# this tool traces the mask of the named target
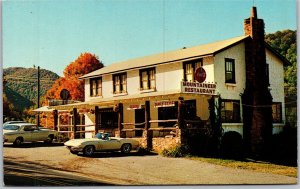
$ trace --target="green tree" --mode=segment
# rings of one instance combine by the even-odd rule
[[[284,72],[285,70],[284,77],[287,96],[295,96],[297,92],[297,48],[296,37],[297,33],[296,31],[288,30],[284,30],[282,31],[278,31],[274,33],[265,35],[265,41],[273,48],[289,61],[289,63],[285,65],[284,66]]]

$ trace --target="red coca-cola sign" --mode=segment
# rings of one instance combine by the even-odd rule
[[[201,67],[199,68],[197,68],[194,75],[194,79],[200,83],[203,83],[205,81],[206,77],[206,71]]]

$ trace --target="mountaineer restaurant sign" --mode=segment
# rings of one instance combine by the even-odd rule
[[[210,83],[204,83],[192,82],[184,81],[182,82],[181,83],[181,89],[182,93],[202,94],[214,95],[216,95],[216,84]]]
[[[195,82],[183,81],[181,83],[181,92],[183,93],[202,94],[215,95],[216,93],[216,84],[214,83],[204,83],[204,82],[206,79],[206,74],[205,70],[201,67],[197,69],[194,76]]]

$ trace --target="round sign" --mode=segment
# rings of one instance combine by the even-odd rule
[[[200,83],[204,82],[206,78],[206,71],[201,67],[199,68],[197,68],[195,72],[194,79]]]
[[[62,100],[68,100],[70,97],[70,92],[66,89],[62,89],[60,93],[60,96]]]

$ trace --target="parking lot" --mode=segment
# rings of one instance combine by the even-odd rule
[[[5,144],[3,149],[4,165],[4,181],[7,181],[8,176],[17,176],[21,177],[21,169],[24,176],[35,178],[38,180],[47,179],[52,179],[51,184],[45,183],[39,185],[63,185],[68,186],[68,183],[72,183],[71,180],[77,180],[82,179],[82,183],[78,183],[78,185],[90,185],[104,185],[108,184],[117,185],[148,185],[205,184],[269,184],[296,183],[296,178],[278,175],[255,172],[247,170],[237,169],[181,158],[167,158],[155,154],[143,155],[133,152],[128,155],[124,155],[119,152],[109,153],[99,153],[90,158],[71,154],[65,147],[60,144],[52,144],[46,145],[42,143],[33,143],[31,144],[25,144],[20,147],[15,147]],[[14,183],[10,180],[9,185],[22,185],[22,183]]]

